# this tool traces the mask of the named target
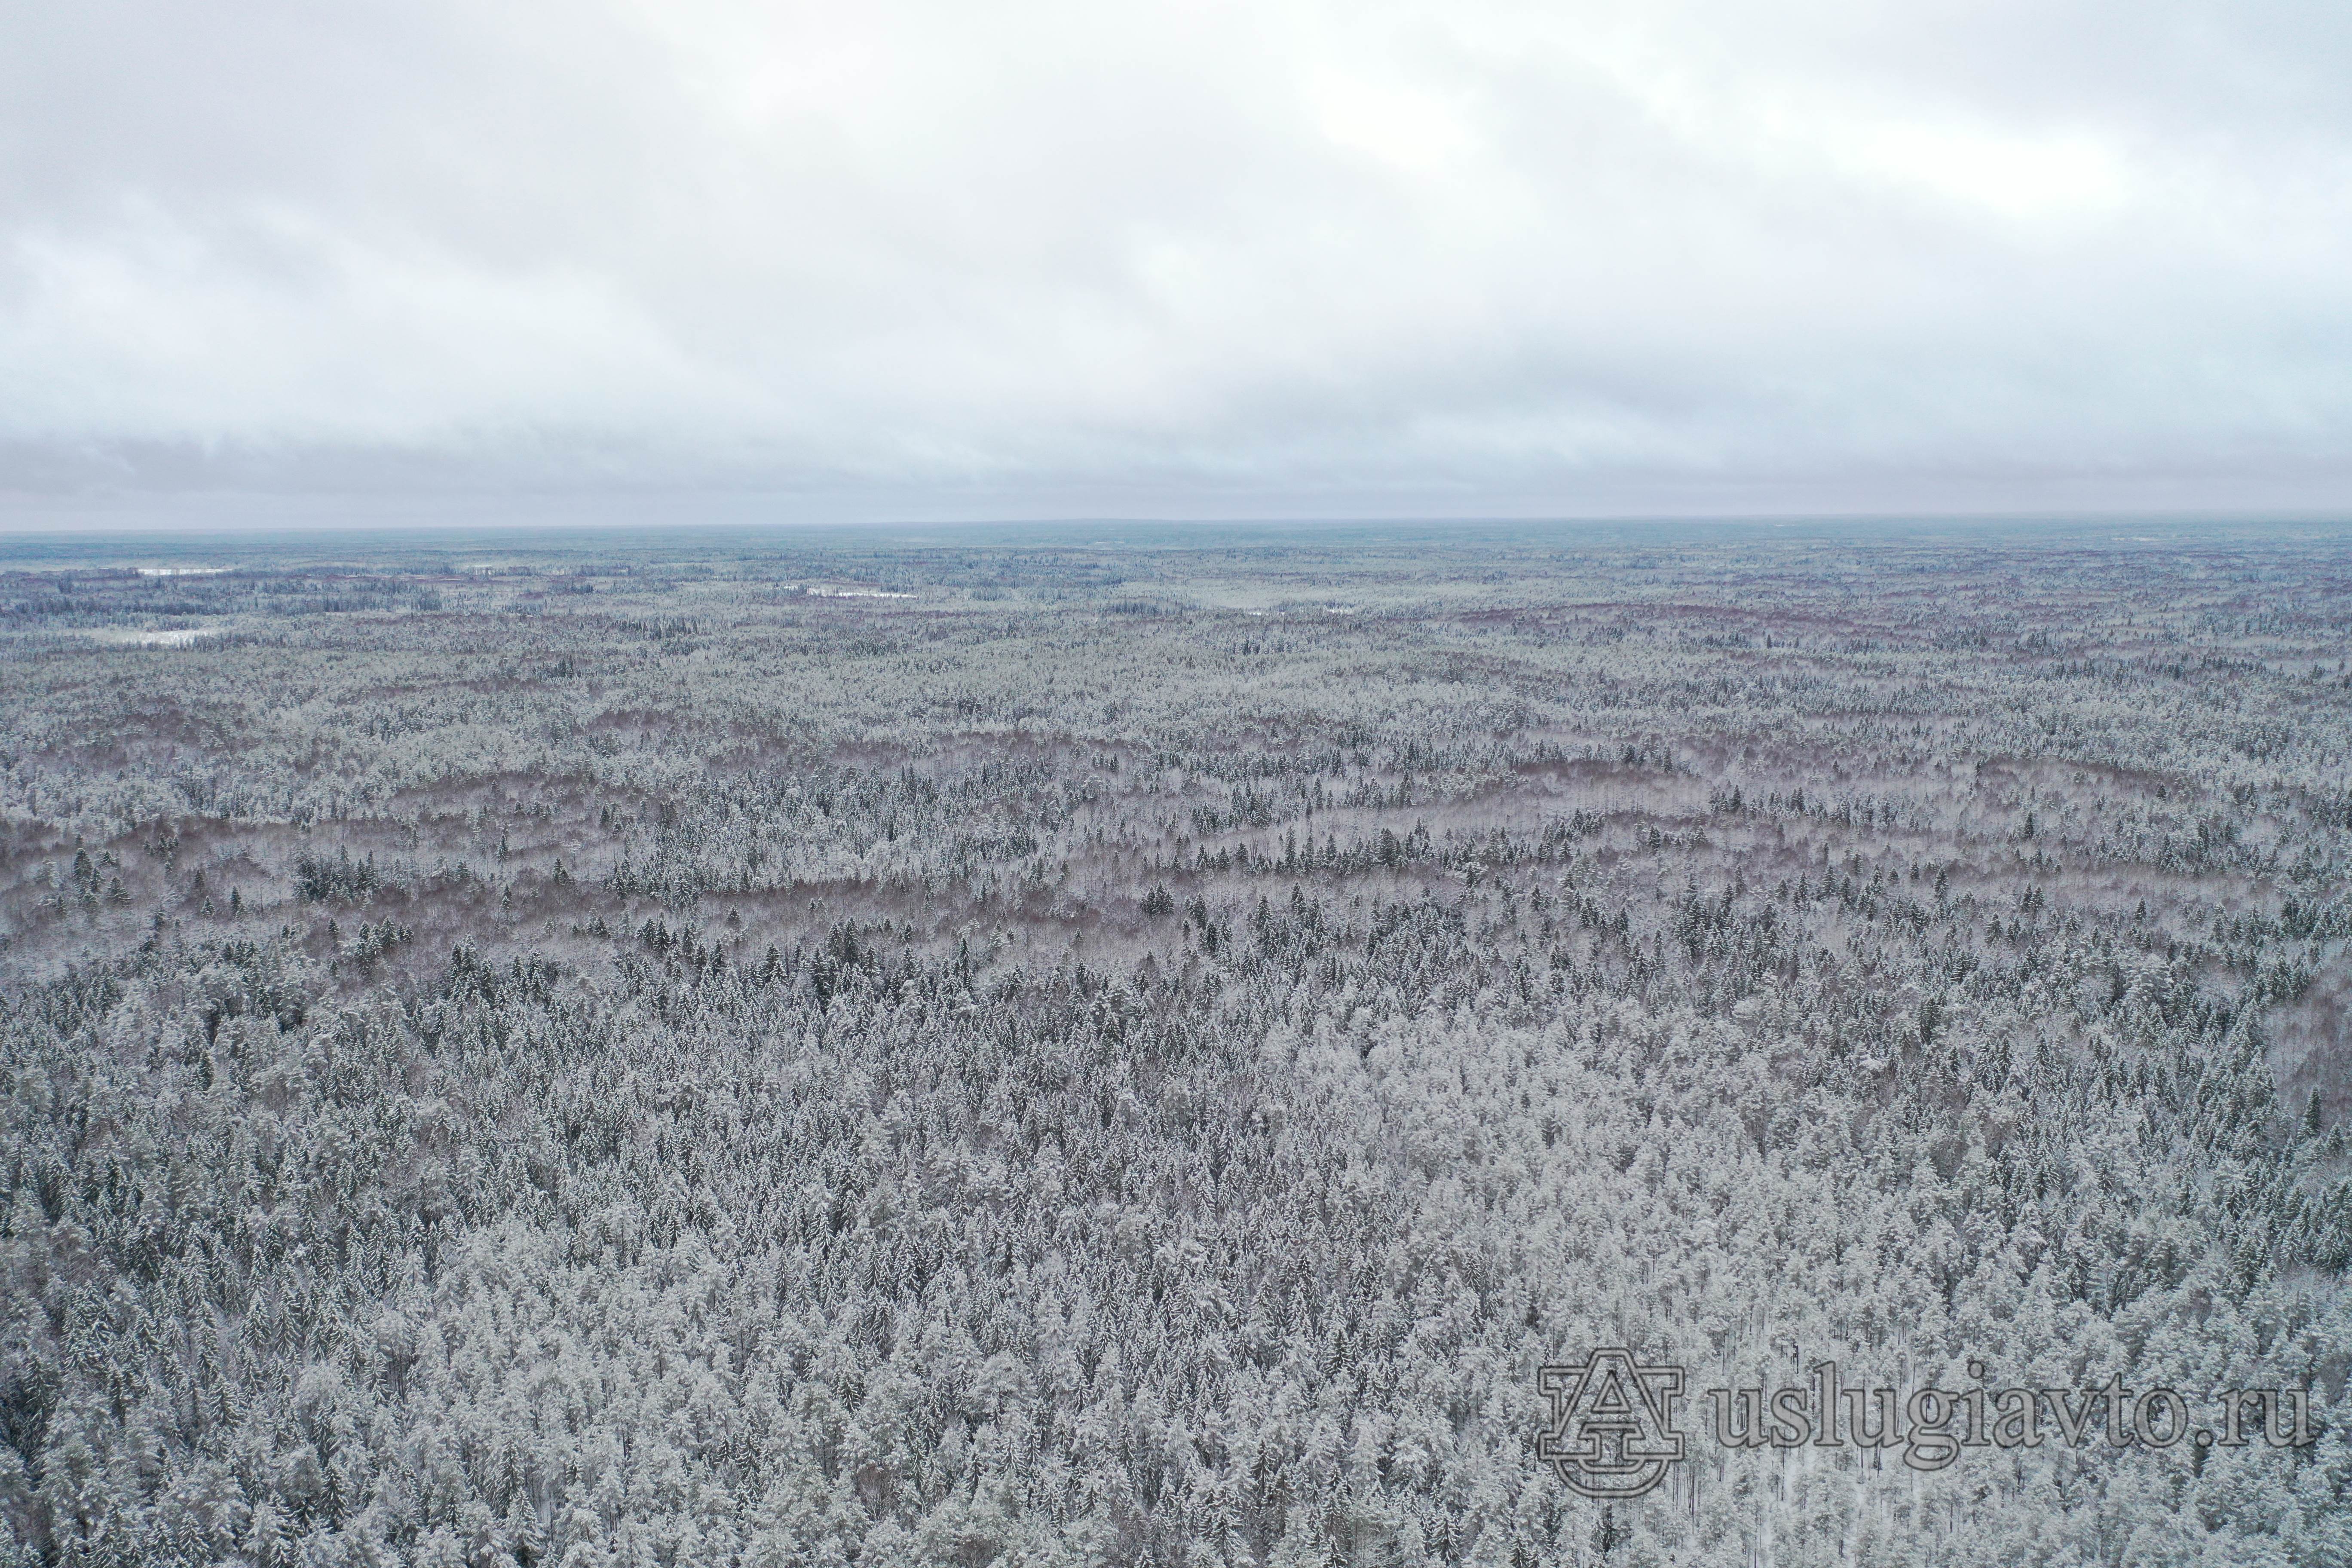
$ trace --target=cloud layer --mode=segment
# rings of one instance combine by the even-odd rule
[[[1312,5],[534,4],[197,6],[94,3],[20,8],[0,26],[0,484],[20,501],[97,492],[775,490],[828,515],[972,515],[2330,507],[2352,493],[2352,12],[2313,5]]]

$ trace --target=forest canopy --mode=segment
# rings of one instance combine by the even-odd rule
[[[18,543],[0,552],[0,1513],[25,1563],[479,1564],[1280,1563],[2341,1563],[2352,1561],[2352,1170],[2341,1125],[2352,1109],[2352,573],[2341,534],[2141,527],[2100,534],[1140,530]],[[1577,1496],[1541,1458],[1539,1371],[1608,1344],[1687,1367],[1691,1390],[1793,1384],[1832,1357],[1859,1384],[2137,1388],[2309,1390],[2315,1442],[2021,1447],[1926,1474],[1864,1449],[1692,1447],[1655,1496],[1612,1505]]]

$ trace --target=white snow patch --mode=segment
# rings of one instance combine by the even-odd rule
[[[88,633],[94,641],[105,646],[183,648],[193,646],[197,639],[216,629],[201,627],[155,631],[129,628],[98,628]]]
[[[911,599],[918,597],[915,593],[861,588],[835,588],[813,585],[801,586],[798,591],[814,597],[836,598]]]

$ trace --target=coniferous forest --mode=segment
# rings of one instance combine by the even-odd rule
[[[1103,529],[14,541],[0,561],[0,1512],[21,1564],[662,1564],[2293,1565],[2352,1563],[2352,553],[2341,531],[1231,530]],[[1793,1385],[1831,1357],[1855,1385],[2044,1388],[2308,1389],[2315,1441],[2003,1447],[1926,1472],[1871,1448],[1717,1444],[1703,1390]],[[1688,1459],[1639,1501],[1581,1498],[1537,1453],[1551,1415],[1537,1371],[1616,1344],[1685,1368]]]

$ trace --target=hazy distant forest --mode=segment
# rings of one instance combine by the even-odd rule
[[[2297,1564],[2352,1563],[2352,535],[2122,527],[2066,535],[1152,531],[175,541],[0,546],[0,1508],[23,1564]],[[1609,1343],[1688,1365],[1692,1386],[1795,1384],[1822,1356],[1880,1382],[2038,1385],[2314,1386],[2317,1444],[1975,1452],[1931,1476],[1859,1450],[1731,1451],[1697,1440],[1666,1489],[1604,1510],[1539,1464],[1538,1367]]]

